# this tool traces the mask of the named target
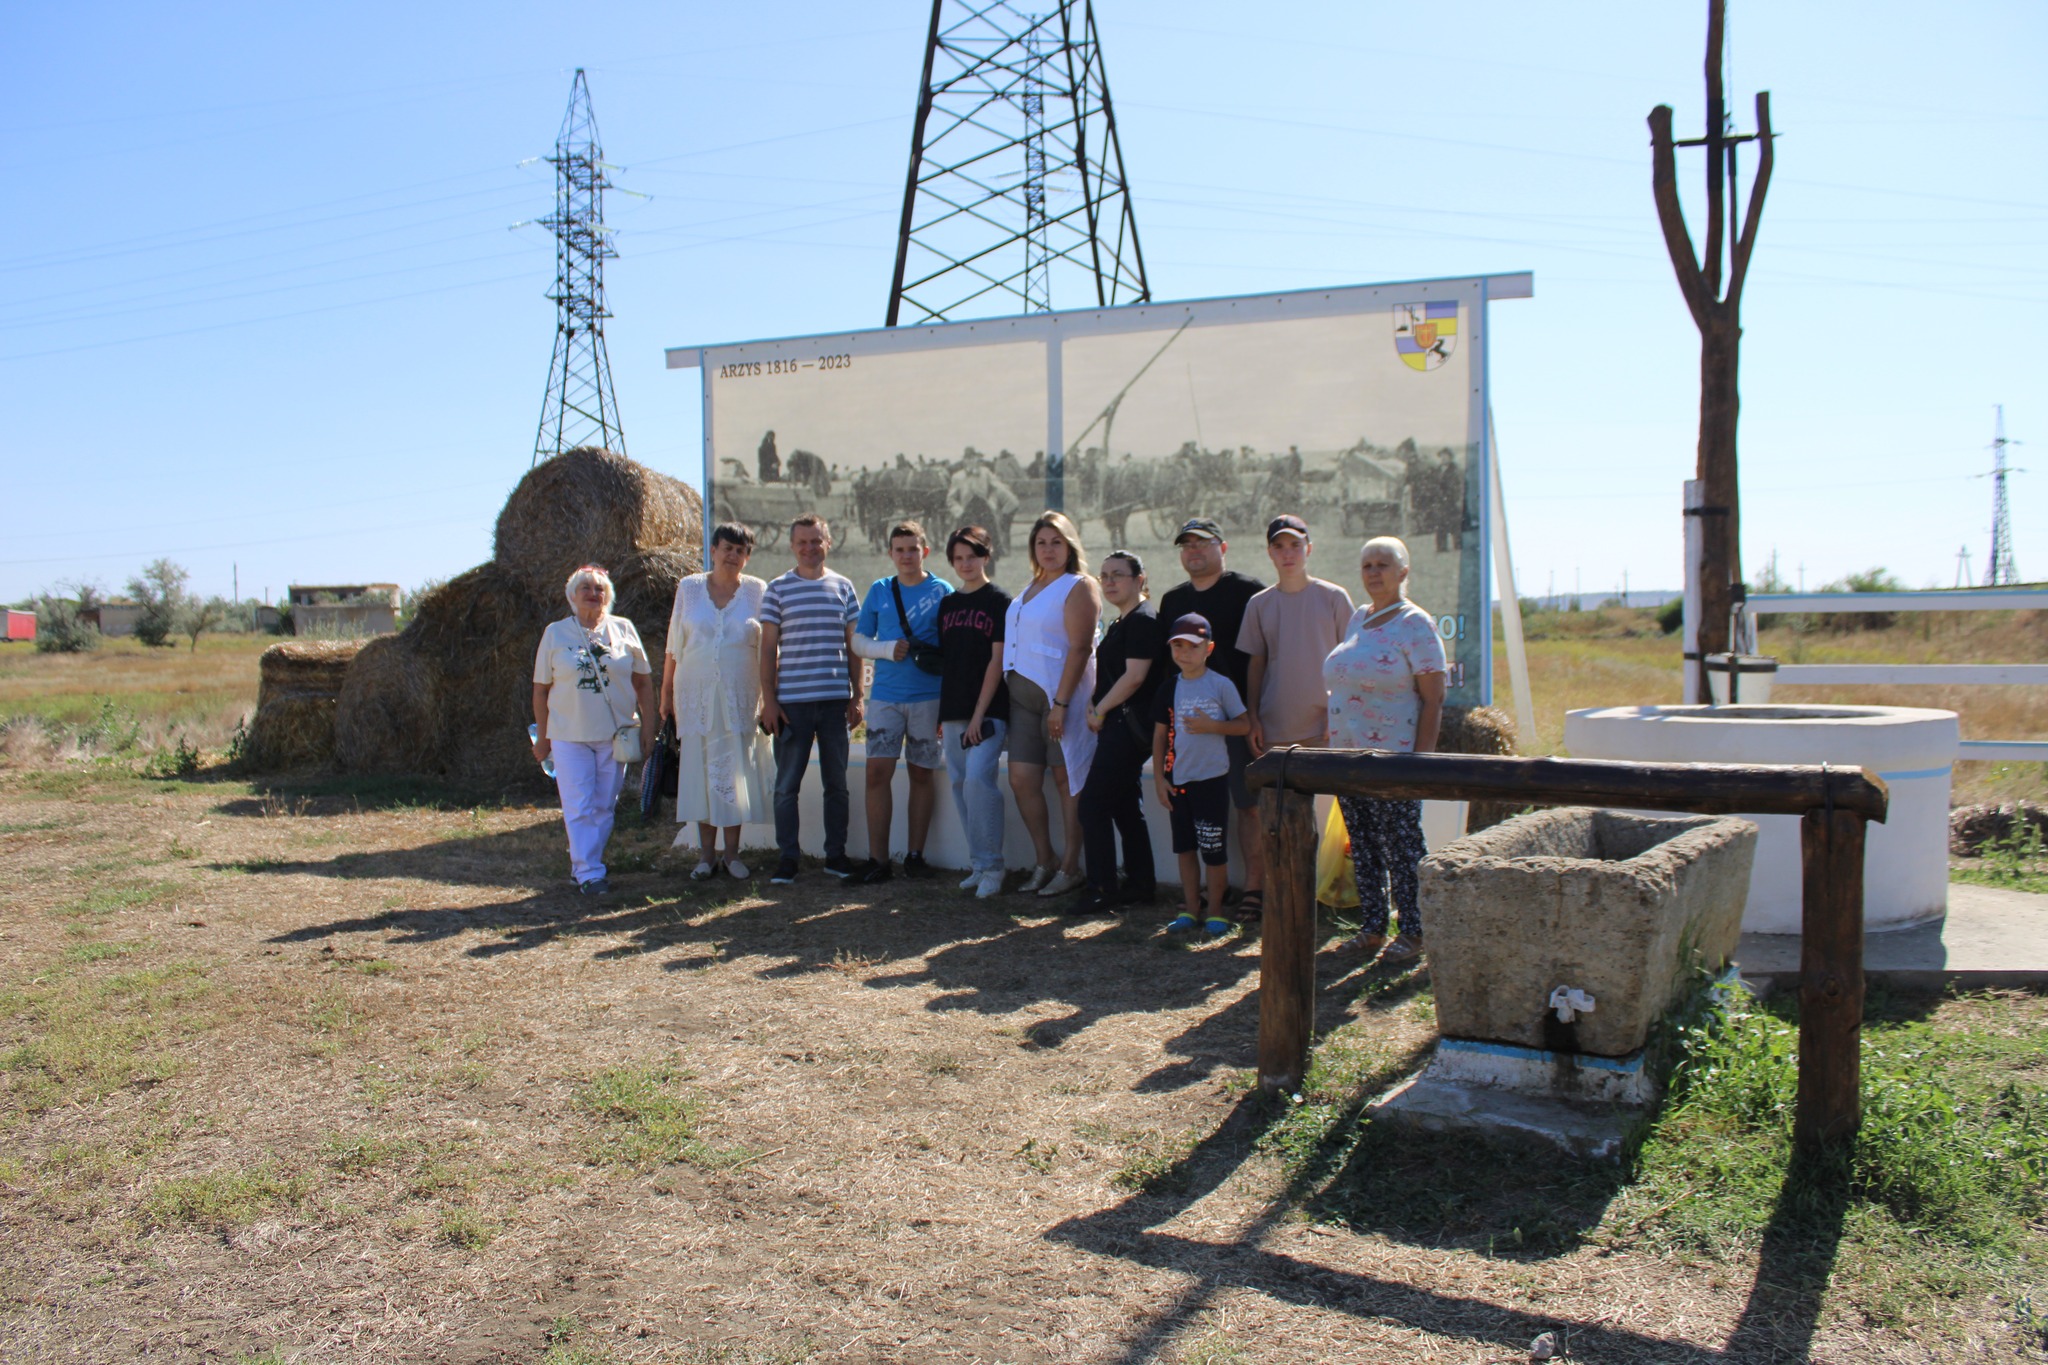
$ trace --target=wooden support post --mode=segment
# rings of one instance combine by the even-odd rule
[[[1314,1033],[1316,920],[1315,880],[1317,843],[1313,793],[1286,786],[1284,780],[1260,791],[1258,810],[1265,841],[1266,893],[1261,943],[1258,1079],[1262,1090],[1294,1091],[1302,1082]]]
[[[1831,806],[1807,812],[1802,818],[1803,891],[1799,1058],[1794,1144],[1804,1153],[1852,1138],[1860,1122],[1860,1032],[1864,1001],[1863,928],[1865,816]]]

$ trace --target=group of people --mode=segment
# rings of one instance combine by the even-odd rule
[[[826,564],[833,542],[825,519],[807,513],[789,527],[794,567],[769,581],[747,574],[755,536],[738,523],[714,529],[704,570],[678,584],[659,678],[631,622],[611,614],[612,586],[603,568],[584,565],[567,584],[574,613],[545,632],[534,673],[535,752],[559,782],[575,880],[590,895],[608,891],[602,855],[632,744],[616,741],[639,718],[673,719],[679,749],[678,846],[696,834],[696,880],[752,875],[738,855],[742,824],[774,822],[779,857],[770,882],[787,885],[800,875],[802,787],[814,749],[821,769],[823,870],[866,886],[891,880],[896,766],[907,763],[904,876],[930,876],[925,850],[944,770],[970,855],[960,888],[984,900],[1006,891],[1004,779],[1033,849],[1033,864],[1013,887],[1079,915],[1110,913],[1158,899],[1142,769],[1168,819],[1182,887],[1168,931],[1221,937],[1261,915],[1265,870],[1244,769],[1264,750],[1291,744],[1399,752],[1434,748],[1445,696],[1446,655],[1433,618],[1406,598],[1409,550],[1393,536],[1369,539],[1360,550],[1361,606],[1342,585],[1310,575],[1312,531],[1299,516],[1276,516],[1265,529],[1272,585],[1227,567],[1228,544],[1217,521],[1195,517],[1174,538],[1185,580],[1153,602],[1145,563],[1127,549],[1110,552],[1092,575],[1074,523],[1047,510],[1029,531],[1030,579],[1014,597],[989,580],[992,536],[982,525],[960,525],[943,546],[953,583],[930,571],[928,533],[913,520],[889,528],[890,574],[861,590]],[[1371,957],[1409,961],[1422,951],[1416,870],[1423,851],[1418,802],[1343,798],[1363,921],[1356,943]],[[863,862],[848,855],[850,736],[864,724],[867,849]],[[1245,876],[1234,902],[1226,881],[1233,810]]]

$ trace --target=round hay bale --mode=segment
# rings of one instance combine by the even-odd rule
[[[338,699],[334,725],[334,757],[344,769],[361,772],[430,773],[439,771],[438,756],[442,751],[436,678],[429,662],[408,641],[410,630],[399,635],[380,637],[367,643],[352,664]]]
[[[1516,727],[1511,716],[1494,706],[1465,707],[1447,706],[1444,710],[1437,751],[1447,753],[1491,755],[1513,755],[1516,751]],[[1528,804],[1493,801],[1469,802],[1466,832],[1473,833],[1503,822]]]
[[[334,762],[337,697],[334,693],[309,691],[273,691],[258,707],[248,726],[246,754],[249,766],[256,771],[282,771],[324,767]]]
[[[363,640],[310,640],[285,642],[270,646],[259,658],[258,710],[273,696],[289,692],[324,694],[331,698],[338,695],[349,665],[363,646]]]
[[[566,609],[562,587],[578,565],[596,562],[616,574],[636,553],[660,549],[698,549],[702,538],[702,504],[695,489],[612,452],[585,447],[567,452],[536,465],[514,489],[497,521],[494,559],[526,589]]]
[[[668,547],[640,552],[611,570],[617,595],[612,611],[633,621],[657,673],[678,584],[683,577],[701,571],[701,558],[696,548]]]

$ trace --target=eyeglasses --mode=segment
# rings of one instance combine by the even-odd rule
[[[1097,575],[1099,581],[1126,580],[1134,579],[1136,575],[1126,571],[1105,571]]]

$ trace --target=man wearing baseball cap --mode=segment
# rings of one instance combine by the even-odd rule
[[[1309,576],[1308,565],[1313,548],[1307,524],[1297,515],[1273,517],[1266,529],[1267,551],[1279,581],[1250,599],[1238,638],[1238,647],[1247,658],[1248,683],[1245,698],[1253,716],[1248,741],[1253,758],[1270,748],[1293,744],[1324,746],[1328,731],[1328,691],[1323,680],[1323,662],[1343,637],[1354,607],[1347,591],[1338,584]]]
[[[1189,580],[1165,592],[1157,611],[1161,621],[1173,621],[1189,613],[1203,616],[1210,625],[1214,647],[1209,667],[1230,680],[1240,697],[1248,695],[1247,657],[1238,650],[1239,630],[1249,601],[1267,586],[1262,581],[1227,569],[1224,561],[1228,547],[1220,524],[1210,517],[1196,517],[1184,522],[1174,539]],[[1229,802],[1238,812],[1239,846],[1245,869],[1245,888],[1237,910],[1241,920],[1258,919],[1262,910],[1263,867],[1262,848],[1257,822],[1246,814],[1256,804],[1243,776],[1251,757],[1246,737],[1234,734],[1227,737]],[[1170,648],[1163,651],[1155,668],[1165,677],[1175,668]]]

